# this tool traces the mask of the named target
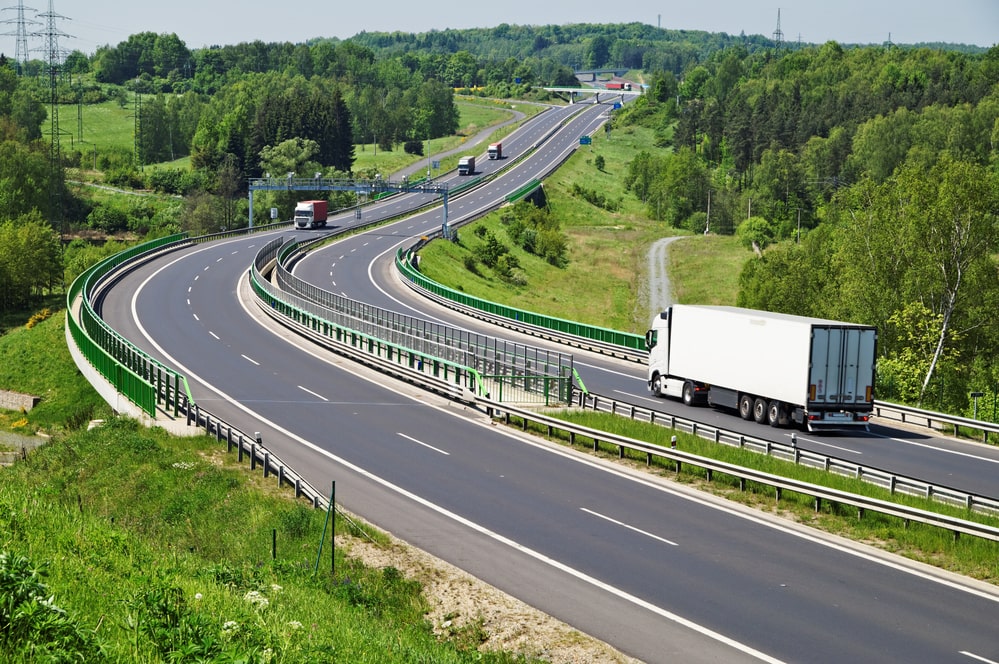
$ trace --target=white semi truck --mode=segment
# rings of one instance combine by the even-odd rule
[[[794,423],[809,430],[867,428],[873,407],[877,332],[872,326],[723,306],[674,305],[654,318],[645,340],[649,351],[648,385],[655,396],[674,396],[689,405],[706,403],[736,410],[742,418],[779,427]]]

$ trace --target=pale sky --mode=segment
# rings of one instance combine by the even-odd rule
[[[556,0],[476,0],[431,2],[388,0],[358,3],[341,0],[304,2],[181,0],[161,2],[110,0],[1,0],[0,52],[15,57],[18,7],[24,6],[24,19],[39,21],[26,27],[28,33],[46,31],[49,20],[36,14],[54,13],[60,51],[78,50],[91,55],[100,45],[114,46],[139,32],[175,33],[190,49],[252,41],[299,43],[315,37],[348,38],[362,31],[396,31],[420,33],[433,30],[495,27],[501,24],[524,25],[639,22],[664,28],[774,36],[780,11],[780,28],[786,41],[821,43],[832,40],[845,44],[881,44],[890,38],[893,43],[950,42],[990,47],[999,42],[999,0],[787,0],[783,3],[757,0],[686,0],[679,2],[636,0],[627,3]],[[28,36],[29,57],[43,59],[43,38]]]

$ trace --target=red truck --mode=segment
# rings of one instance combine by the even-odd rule
[[[625,82],[608,82],[605,86],[606,89],[611,90],[626,90],[631,91],[632,87],[631,83]]]
[[[316,228],[321,226],[325,227],[327,222],[328,206],[327,201],[323,200],[311,200],[309,201],[301,201],[296,205],[294,217],[295,227],[299,229]]]

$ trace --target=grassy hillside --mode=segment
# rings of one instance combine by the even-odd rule
[[[65,340],[63,310],[45,309],[32,315],[23,315],[17,325],[0,337],[0,388],[41,397],[40,404],[27,413],[5,412],[0,410],[0,428],[30,434],[40,431],[52,433],[81,426],[91,419],[107,417],[111,414],[111,410],[78,371],[69,353]],[[45,319],[35,325],[28,322],[39,318]]]
[[[513,245],[507,236],[502,219],[505,213],[500,210],[460,230],[461,243],[432,242],[421,254],[420,270],[431,279],[477,296],[529,310],[624,331],[644,333],[653,312],[648,311],[645,285],[647,278],[647,250],[659,238],[680,232],[647,218],[643,204],[622,185],[629,161],[641,150],[654,151],[651,131],[637,127],[597,134],[591,146],[582,146],[568,162],[543,184],[547,202],[570,241],[569,265],[558,269]],[[751,254],[729,236],[694,236],[674,245],[670,255],[670,271],[678,301],[687,303],[734,304],[738,290],[738,273]],[[509,247],[526,274],[526,285],[513,285],[480,268],[476,274],[465,267],[465,257],[475,254],[474,226],[482,224]],[[604,197],[604,208],[589,201]]]
[[[419,585],[392,567],[368,569],[342,551],[343,538],[353,535],[384,542],[382,535],[338,518],[336,524],[338,547],[332,560],[324,515],[257,474],[251,474],[210,437],[178,438],[112,417],[74,367],[62,337],[62,311],[29,329],[22,326],[0,337],[0,388],[41,394],[43,403],[28,414],[0,412],[0,427],[22,432],[40,427],[57,430],[55,437],[23,461],[0,471],[0,620],[0,660],[13,663],[46,661],[165,662],[465,662],[529,662],[506,652],[479,652],[475,649],[489,637],[478,627],[453,630],[447,638],[439,638],[423,615],[429,610]],[[109,419],[102,427],[66,431],[56,423],[60,413],[76,421],[97,413]]]

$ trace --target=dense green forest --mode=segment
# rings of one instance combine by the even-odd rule
[[[0,81],[0,309],[27,308],[116,245],[96,247],[78,239],[60,249],[74,229],[146,237],[184,230],[206,233],[242,223],[247,178],[273,172],[353,174],[357,144],[422,154],[422,141],[457,131],[456,90],[488,97],[548,99],[541,86],[578,85],[575,68],[626,67],[645,93],[613,116],[613,128],[640,125],[654,130],[655,140],[629,162],[625,185],[646,208],[649,221],[698,233],[734,234],[756,253],[741,275],[740,305],[874,324],[880,329],[879,385],[883,396],[957,410],[967,408],[969,390],[985,391],[993,401],[999,384],[999,329],[990,318],[999,303],[999,47],[777,44],[761,36],[663,30],[642,24],[610,25],[579,24],[405,33],[362,33],[348,40],[324,39],[301,44],[256,42],[191,50],[175,36],[144,32],[92,54],[72,53],[53,76],[45,63],[1,63]],[[41,132],[45,119],[58,105],[110,103],[135,104],[135,149],[89,154],[84,144],[56,151],[57,140]],[[86,198],[67,187],[67,172],[98,171],[101,183],[182,196],[167,203]]]

